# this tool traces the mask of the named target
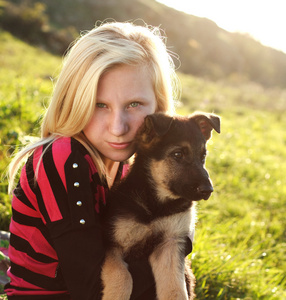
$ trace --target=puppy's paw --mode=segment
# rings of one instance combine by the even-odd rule
[[[103,295],[102,300],[129,300],[132,291],[133,283],[131,275],[127,268],[127,264],[119,257],[115,255],[112,255],[112,253],[107,253],[105,261],[103,265],[101,276],[103,284]]]

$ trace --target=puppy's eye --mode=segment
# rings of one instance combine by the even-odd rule
[[[183,158],[183,152],[181,151],[177,151],[173,153],[173,157],[177,160],[179,160]]]

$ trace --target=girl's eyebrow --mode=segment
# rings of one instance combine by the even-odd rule
[[[135,96],[137,97],[132,97],[129,99],[123,101],[127,103],[134,102],[146,101],[146,102],[150,101],[148,97],[144,96],[137,96],[139,97]],[[104,103],[109,104],[107,103],[113,102],[105,99],[99,98],[97,98],[96,101],[96,103]]]

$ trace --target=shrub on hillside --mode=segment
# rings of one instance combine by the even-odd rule
[[[0,25],[3,29],[7,30],[13,34],[30,43],[43,46],[54,53],[60,54],[64,53],[68,46],[77,34],[76,30],[72,27],[68,27],[64,29],[56,30],[50,26],[49,18],[46,12],[46,7],[44,3],[26,0],[18,3],[3,1],[0,2]]]
[[[45,12],[45,5],[42,3],[35,3],[32,5],[30,5],[29,1],[24,1],[18,5],[12,4],[14,3],[4,1],[2,5],[2,12],[0,18],[0,23],[3,28],[8,30],[14,34],[23,38],[33,39],[36,40],[41,32],[48,26],[48,18]]]

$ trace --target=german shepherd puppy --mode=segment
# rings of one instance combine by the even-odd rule
[[[108,249],[102,271],[103,293],[103,300],[129,300],[132,290],[132,279],[125,261],[131,258],[136,259],[143,255],[148,256],[156,284],[157,300],[186,300],[195,298],[194,289],[195,281],[191,271],[186,282],[185,275],[185,254],[186,238],[195,225],[195,201],[209,198],[213,189],[208,173],[204,167],[206,155],[206,142],[211,136],[212,129],[220,133],[220,119],[217,115],[199,113],[186,117],[172,117],[160,113],[147,116],[136,136],[137,149],[134,162],[129,173],[121,183],[110,191],[104,222],[105,236],[108,242]]]

